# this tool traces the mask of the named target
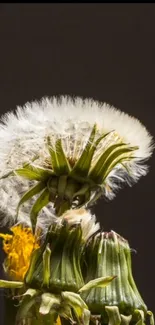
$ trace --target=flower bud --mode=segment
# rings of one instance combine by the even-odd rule
[[[83,277],[81,271],[80,262],[81,254],[84,243],[82,239],[82,232],[80,223],[71,226],[68,222],[62,219],[58,222],[53,223],[48,233],[44,244],[42,247],[35,251],[32,257],[29,269],[26,275],[25,280],[26,284],[32,288],[39,289],[42,287],[50,292],[54,292],[58,293],[64,290],[69,291],[77,292],[84,284]]]
[[[106,323],[112,317],[117,317],[120,324],[122,315],[127,316],[131,316],[133,321],[134,320],[138,321],[139,317],[139,310],[146,315],[147,311],[147,308],[142,299],[135,284],[132,273],[131,260],[131,251],[128,242],[123,238],[114,232],[102,232],[91,238],[88,244],[86,255],[87,270],[85,276],[85,282],[87,282],[94,278],[110,276],[116,276],[116,278],[112,281],[110,285],[102,288],[93,288],[89,291],[82,292],[81,296],[86,303],[93,314],[101,314],[103,318],[103,322]]]

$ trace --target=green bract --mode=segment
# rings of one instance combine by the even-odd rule
[[[150,319],[150,324],[154,325],[153,314],[148,310],[139,293],[133,278],[131,266],[131,255],[130,248],[127,241],[113,231],[109,233],[101,232],[91,237],[87,244],[82,237],[81,223],[69,224],[64,218],[56,220],[50,228],[45,240],[41,247],[35,250],[32,255],[29,268],[25,276],[24,283],[18,282],[0,281],[0,286],[8,288],[20,288],[26,292],[20,296],[20,307],[17,314],[17,325],[22,320],[32,320],[31,325],[37,325],[37,318],[45,324],[54,325],[58,316],[60,316],[62,325],[70,324],[89,325],[97,324],[100,325],[106,324],[111,325],[127,325],[132,324],[141,325],[145,325],[146,316],[149,315]]]
[[[135,150],[139,147],[132,147],[117,140],[115,144],[108,143],[110,144],[100,148],[100,153],[96,153],[101,140],[109,136],[112,132],[104,134],[96,139],[97,127],[94,125],[88,141],[80,156],[76,161],[72,161],[72,157],[67,157],[64,151],[61,138],[57,139],[53,146],[49,137],[47,139],[47,144],[49,155],[48,164],[46,160],[45,167],[39,167],[32,163],[26,164],[21,168],[14,171],[3,177],[10,175],[18,175],[29,180],[37,181],[38,183],[28,190],[21,199],[18,205],[17,212],[19,212],[20,206],[37,194],[40,194],[36,200],[31,210],[30,215],[33,229],[35,229],[38,214],[45,205],[52,201],[57,215],[58,217],[70,208],[78,208],[82,206],[90,204],[102,195],[107,185],[106,180],[111,171],[118,165],[120,164],[126,168],[122,163],[133,159]]]
[[[82,231],[80,222],[71,226],[67,221],[58,219],[60,221],[55,222],[50,228],[42,246],[33,252],[29,268],[25,276],[24,283],[18,282],[0,281],[0,286],[8,288],[21,288],[26,290],[26,292],[20,296],[20,306],[18,311],[16,320],[17,324],[24,320],[28,321],[31,320],[30,324],[34,325],[37,324],[37,317],[45,324],[54,325],[58,315],[63,319],[67,320],[69,324],[90,325],[91,313],[86,303],[80,296],[81,292],[86,292],[91,290],[91,288],[104,287],[110,284],[115,277],[111,276],[96,278],[85,284],[81,268],[83,264],[83,258],[85,246],[86,244],[82,237]]]
[[[62,220],[61,222],[57,222],[53,224],[50,228],[48,233],[44,244],[38,249],[33,252],[31,260],[30,266],[25,277],[25,281],[26,285],[36,289],[43,288],[48,291],[53,292],[59,293],[63,290],[77,292],[84,284],[83,277],[81,271],[81,255],[85,244],[82,239],[82,234],[81,225],[77,224],[71,227],[66,221]]]
[[[124,324],[128,325],[131,322],[143,325],[146,317],[149,313],[140,295],[137,288],[132,275],[131,260],[131,251],[127,241],[113,231],[108,233],[104,232],[98,234],[92,237],[89,242],[85,251],[85,257],[86,265],[84,270],[85,276],[84,275],[85,282],[91,281],[91,279],[115,275],[117,277],[111,282],[110,286],[104,287],[93,287],[88,291],[81,291],[81,296],[88,306],[92,313],[92,314],[101,315],[101,324],[117,325]]]

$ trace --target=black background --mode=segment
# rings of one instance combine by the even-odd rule
[[[49,96],[63,94],[91,97],[97,100],[104,101],[140,119],[142,123],[146,126],[152,135],[154,135],[155,113],[155,4],[78,4],[0,4],[0,113],[2,114],[28,101],[39,99],[43,96]],[[155,287],[155,268],[154,264],[155,252],[154,204],[155,200],[154,189],[155,172],[154,161],[152,157],[149,161],[150,169],[149,174],[131,188],[126,187],[118,193],[117,197],[111,202],[100,200],[94,209],[105,231],[114,230],[129,240],[131,247],[137,250],[137,254],[133,253],[133,273],[138,287],[149,309],[155,311],[154,303]],[[1,296],[1,307],[3,310],[3,300]],[[1,263],[4,257],[1,253]]]

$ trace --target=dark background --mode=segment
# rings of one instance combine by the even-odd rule
[[[28,101],[39,99],[43,96],[49,96],[63,94],[91,97],[97,100],[104,101],[140,119],[142,123],[146,126],[152,135],[154,135],[155,107],[155,4],[0,4],[0,113],[2,114]],[[150,172],[131,188],[126,187],[118,193],[117,197],[111,202],[99,201],[94,210],[100,220],[104,230],[114,230],[129,240],[131,247],[137,250],[137,254],[133,253],[133,273],[138,287],[149,309],[155,311],[154,301],[155,283],[155,267],[154,263],[155,251],[154,204],[155,200],[154,191],[155,170],[153,157],[149,160]],[[3,300],[1,296],[1,307],[3,310]],[[1,254],[1,263],[4,258]]]

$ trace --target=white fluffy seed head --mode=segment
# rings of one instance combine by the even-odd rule
[[[98,222],[96,222],[96,218],[94,214],[93,216],[90,211],[83,208],[79,208],[81,209],[71,209],[67,211],[62,215],[61,219],[63,219],[67,220],[70,225],[73,225],[77,223],[81,223],[82,235],[83,239],[86,241],[101,228]]]
[[[150,157],[152,150],[152,138],[144,126],[136,119],[106,104],[99,103],[89,99],[83,100],[80,98],[73,99],[67,96],[63,96],[59,98],[44,98],[39,102],[26,103],[24,107],[17,107],[16,112],[8,112],[1,118],[0,131],[0,169],[1,175],[7,171],[16,168],[24,163],[30,161],[39,153],[44,156],[47,152],[45,140],[48,135],[54,143],[57,138],[64,138],[64,144],[71,154],[76,154],[83,149],[88,139],[93,126],[96,122],[98,129],[98,133],[101,134],[114,130],[125,143],[128,143],[132,146],[138,146],[139,148],[136,152],[136,157],[142,160]]]
[[[38,155],[40,157],[33,164],[39,166],[43,166],[49,157],[46,142],[47,137],[49,136],[53,145],[58,138],[62,138],[62,143],[66,156],[75,162],[79,158],[87,142],[95,122],[97,126],[96,139],[104,133],[112,132],[107,138],[100,142],[95,153],[92,164],[94,164],[99,157],[104,146],[105,150],[110,143],[115,144],[119,140],[130,145],[140,147],[136,151],[136,158],[126,163],[127,170],[118,164],[107,177],[104,195],[109,198],[113,198],[116,188],[120,187],[120,183],[127,181],[130,185],[139,179],[139,177],[146,174],[147,168],[145,162],[151,155],[153,148],[153,141],[151,136],[144,126],[136,119],[104,103],[97,102],[90,99],[72,98],[65,96],[58,98],[44,98],[39,102],[35,101],[31,103],[27,103],[24,107],[17,107],[16,112],[8,112],[1,118],[0,129],[0,177],[13,169],[20,168],[25,162],[31,162],[34,157]],[[16,217],[16,208],[21,197],[24,192],[29,189],[30,183],[18,176],[15,176],[0,180],[0,194],[1,198],[0,207],[0,211],[5,214],[4,223],[9,222],[13,223]],[[31,201],[21,207],[18,221],[29,220],[29,214],[34,200]],[[43,220],[45,212],[49,218],[53,218],[53,208],[51,203],[48,207],[43,209],[40,213],[40,220]]]

